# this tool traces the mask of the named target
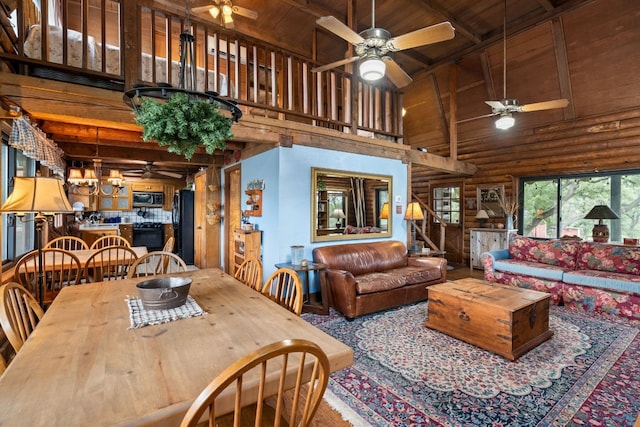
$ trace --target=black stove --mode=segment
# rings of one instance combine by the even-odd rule
[[[151,228],[156,229],[163,228],[163,224],[161,223],[147,222],[143,222],[141,223],[133,223],[132,226],[133,229],[146,229]]]
[[[142,223],[135,223],[132,225],[133,233],[133,246],[145,246],[150,251],[162,250],[164,243],[163,232],[164,234],[163,223],[147,222]]]

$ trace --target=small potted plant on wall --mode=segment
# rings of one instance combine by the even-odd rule
[[[142,137],[144,141],[155,141],[160,146],[167,146],[169,152],[183,155],[186,159],[190,159],[201,144],[209,155],[217,149],[224,150],[226,146],[226,140],[233,137],[231,131],[232,119],[222,114],[218,103],[189,97],[182,92],[174,95],[165,102],[159,102],[149,98],[142,99],[135,122],[143,127]]]

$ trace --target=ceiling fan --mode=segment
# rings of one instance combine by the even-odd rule
[[[258,17],[258,13],[252,10],[238,6],[233,5],[231,0],[211,0],[212,4],[205,6],[191,8],[191,12],[196,13],[209,12],[212,17],[216,20],[220,19],[222,25],[226,28],[230,29],[234,27],[233,15],[236,14],[248,18],[256,20]]]
[[[375,0],[372,0],[372,26],[358,34],[333,16],[327,16],[319,18],[316,23],[354,45],[356,54],[355,56],[341,60],[312,69],[313,72],[320,72],[362,59],[359,68],[360,74],[363,79],[370,81],[374,81],[383,77],[386,71],[389,79],[398,89],[406,86],[413,80],[387,53],[418,47],[454,38],[454,27],[447,21],[417,30],[393,38],[387,30],[375,27]]]
[[[507,98],[506,89],[506,69],[507,65],[506,58],[506,0],[504,0],[503,33],[503,99],[499,101],[485,101],[492,109],[492,113],[484,115],[458,121],[457,123],[461,123],[482,118],[499,115],[500,117],[496,120],[495,125],[498,129],[510,129],[515,123],[512,113],[519,112],[528,112],[562,108],[566,107],[570,102],[566,99],[559,99],[528,104],[523,105],[519,105],[518,100]]]
[[[182,177],[181,174],[169,171],[159,170],[153,165],[153,161],[147,161],[143,168],[144,169],[129,170],[123,171],[122,174],[126,176],[138,176],[144,179],[150,178],[156,175],[160,175],[172,178],[178,179]]]

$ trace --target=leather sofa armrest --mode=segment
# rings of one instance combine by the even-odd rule
[[[356,314],[356,281],[352,273],[344,270],[328,269],[326,276],[331,295],[331,300],[334,307],[348,318],[353,318]]]
[[[447,261],[445,258],[435,257],[420,257],[416,258],[408,257],[408,265],[415,267],[436,268],[440,268],[441,276],[442,280],[445,281],[447,273]]]

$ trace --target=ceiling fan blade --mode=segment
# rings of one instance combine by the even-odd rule
[[[456,123],[463,123],[489,117],[495,116],[499,114],[500,113],[491,113],[487,114],[470,118],[456,121]]]
[[[258,18],[258,13],[252,10],[243,7],[237,6],[233,6],[232,9],[233,13],[234,13],[247,18],[254,19],[254,20]]]
[[[316,20],[316,23],[321,26],[347,41],[353,44],[360,44],[365,40],[358,34],[352,30],[333,16],[324,16],[326,17],[321,17]]]
[[[182,174],[166,171],[156,170],[158,171],[155,171],[157,174],[173,178],[178,179],[182,178]]]
[[[206,5],[208,6],[203,6],[191,8],[191,12],[194,13],[208,13],[209,11],[213,6],[214,5]]]
[[[525,112],[562,108],[568,106],[569,102],[567,99],[558,99],[554,100],[523,105],[519,107],[518,111]]]
[[[451,39],[455,36],[455,30],[448,20],[444,22],[427,27],[399,36],[391,38],[387,43],[387,45],[391,51],[397,51],[431,44]]]
[[[386,65],[386,72],[387,76],[396,87],[401,88],[406,86],[412,82],[412,78],[391,58],[387,56],[382,58]]]
[[[324,71],[344,65],[345,65],[358,60],[361,57],[357,56],[353,56],[355,57],[352,57],[330,63],[322,66],[316,67],[311,70],[313,72],[320,72]]]
[[[485,101],[486,105],[487,104],[495,110],[506,110],[507,107],[501,102],[499,101]]]

